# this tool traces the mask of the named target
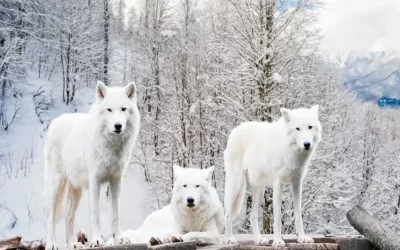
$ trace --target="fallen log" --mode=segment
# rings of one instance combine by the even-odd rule
[[[356,230],[362,234],[374,245],[379,249],[384,250],[400,250],[400,236],[395,234],[394,232],[367,213],[364,209],[357,205],[347,213],[347,218],[350,223]]]

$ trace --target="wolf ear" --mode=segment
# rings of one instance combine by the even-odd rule
[[[136,99],[136,86],[134,82],[129,83],[125,88],[125,91],[129,99],[134,100],[132,99]]]
[[[211,183],[212,179],[213,171],[214,173],[215,166],[212,166],[208,168],[207,171],[207,176],[206,178],[207,182]]]
[[[173,165],[173,180],[176,181],[180,174],[182,168],[181,167],[177,165]]]
[[[310,110],[314,113],[315,113],[318,118],[319,105],[315,105],[311,107]]]
[[[98,80],[96,87],[96,100],[100,101],[104,99],[105,96],[107,91],[107,87],[103,82],[99,81]]]
[[[290,110],[285,108],[281,108],[280,111],[282,115],[283,119],[284,117],[285,122],[290,122]]]

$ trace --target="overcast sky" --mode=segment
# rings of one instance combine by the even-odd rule
[[[354,50],[359,52],[374,51],[379,51],[383,50],[400,52],[400,0],[326,0],[326,8],[321,14],[321,20],[324,31],[324,37],[322,45],[322,49],[330,51],[345,51]]]
[[[359,52],[378,51],[393,51],[400,52],[400,0],[322,0],[327,3],[321,14],[321,22],[323,29],[324,38],[322,42],[322,50],[330,52],[345,52],[352,50]],[[139,0],[127,0],[127,6],[138,6]],[[178,0],[170,0],[171,4],[175,4]]]

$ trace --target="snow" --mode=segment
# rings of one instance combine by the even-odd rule
[[[190,108],[189,111],[189,113],[190,115],[194,115],[196,111],[197,106],[198,108],[198,103],[193,103]]]
[[[273,72],[272,78],[275,83],[281,83],[283,82],[283,78],[282,77],[279,73],[275,72],[274,74]]]
[[[273,49],[271,48],[266,48],[264,54],[267,56],[269,56],[273,54]]]
[[[32,94],[40,85],[49,90],[59,87],[54,83],[46,81],[30,76],[28,83],[29,88],[24,93],[22,109],[18,119],[9,132],[1,136],[0,146],[4,153],[0,158],[4,167],[0,169],[0,238],[12,237],[16,235],[22,235],[24,240],[32,240],[44,238],[46,234],[46,218],[42,201],[43,181],[42,171],[43,165],[43,145],[46,134],[45,129],[46,125],[40,123],[35,113]],[[121,196],[121,229],[135,228],[141,224],[148,212],[150,207],[147,201],[147,185],[143,178],[143,174],[140,167],[131,165],[125,176]],[[63,113],[76,111],[85,113],[94,97],[94,88],[85,88],[80,90],[74,102],[67,106],[61,102],[60,96],[54,96],[56,102],[48,114],[50,118],[54,118]],[[102,188],[100,205],[101,209],[102,232],[105,237],[111,234],[110,228],[111,208],[105,194],[105,187]],[[83,228],[90,232],[89,221],[89,207],[88,198],[85,192],[76,216],[76,229]],[[57,244],[61,247],[65,246],[65,224],[62,220],[57,227]],[[12,168],[8,162],[12,162]],[[13,217],[15,213],[16,223]]]

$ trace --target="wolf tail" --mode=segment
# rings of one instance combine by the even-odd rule
[[[66,206],[68,190],[68,183],[67,178],[57,171],[61,167],[56,165],[61,163],[61,158],[58,158],[54,153],[45,145],[44,160],[44,186],[43,197],[45,212],[47,216],[53,213],[54,223],[57,223],[61,218],[64,215]]]
[[[241,154],[237,152],[230,152],[228,148],[224,151],[224,160],[226,176],[225,181],[225,195],[224,199],[225,215],[226,219],[232,221],[240,214],[244,199],[246,191],[246,175],[247,177],[246,170],[242,164]]]

